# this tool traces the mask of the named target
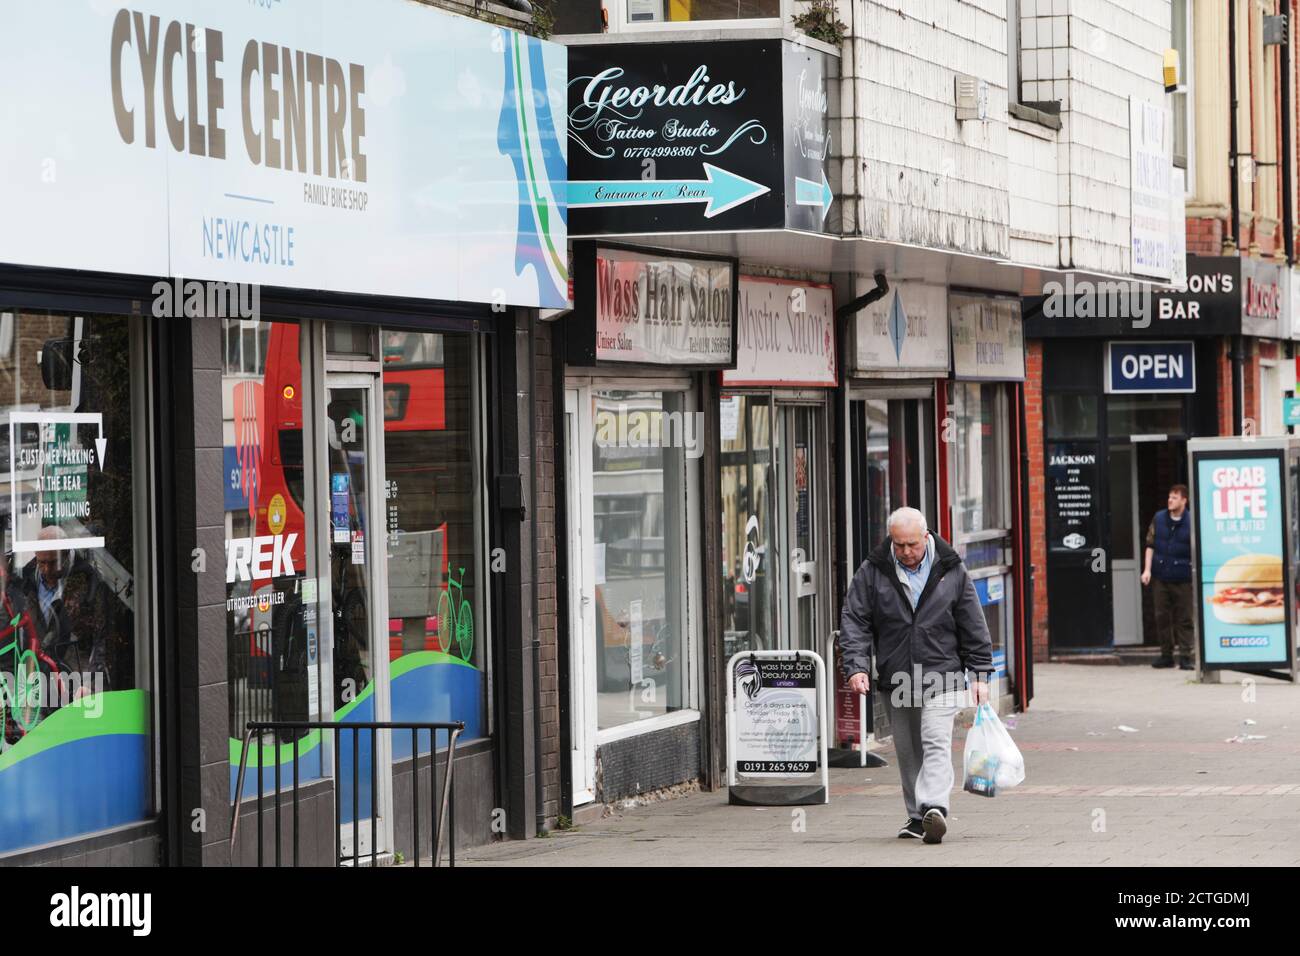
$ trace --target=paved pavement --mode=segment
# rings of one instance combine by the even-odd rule
[[[647,806],[617,811],[603,820],[545,838],[496,844],[458,853],[457,865],[616,866],[739,865],[778,848],[786,865],[1300,865],[1300,688],[1261,677],[1251,688],[1240,683],[1243,675],[1227,674],[1223,684],[1194,684],[1187,673],[1145,666],[1035,665],[1036,698],[1011,731],[1026,758],[1026,783],[993,799],[953,792],[949,834],[939,847],[894,836],[905,815],[891,748],[882,751],[891,766],[872,770],[831,770],[832,794],[829,805],[801,809],[729,807],[725,791],[693,794]],[[965,733],[960,717],[953,750],[959,778]]]

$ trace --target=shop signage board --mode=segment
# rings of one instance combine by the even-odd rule
[[[1190,341],[1114,341],[1106,343],[1105,388],[1106,393],[1194,393],[1196,389],[1194,343]]]
[[[1283,424],[1288,427],[1300,426],[1300,398],[1287,397],[1283,399]]]
[[[1241,287],[1242,333],[1246,335],[1274,338],[1288,337],[1290,330],[1286,316],[1291,283],[1288,270],[1280,265],[1249,257],[1241,257],[1240,264],[1242,278]]]
[[[570,362],[582,365],[619,364],[688,366],[695,368],[726,368],[736,364],[736,260],[681,253],[669,253],[603,244],[583,243],[575,246],[574,260],[577,277],[577,299],[566,332]]]
[[[1290,269],[1285,272],[1289,288],[1289,295],[1288,308],[1285,310],[1282,337],[1300,341],[1300,317],[1295,316],[1295,309],[1300,306],[1300,269]]]
[[[566,305],[567,57],[565,47],[403,0],[372,0],[361,18],[346,0],[214,4],[191,0],[113,5],[95,0],[0,4],[0,115],[6,116],[6,137],[0,153],[0,206],[7,222],[27,223],[27,228],[0,230],[0,262],[150,276],[171,276],[330,291],[558,308]],[[58,36],[54,47],[34,40]]]
[[[954,376],[959,379],[997,381],[1025,381],[1023,330],[1019,300],[983,298],[953,294],[949,298]]]
[[[1172,177],[1170,191],[1170,216],[1169,223],[1171,250],[1172,250],[1170,288],[1177,291],[1186,291],[1188,275],[1186,256],[1186,175],[1183,169],[1175,166],[1171,170]]]
[[[1195,583],[1199,609],[1197,619],[1202,669],[1290,668],[1292,664],[1293,571],[1284,531],[1289,525],[1285,447],[1253,448],[1242,440],[1194,441],[1188,444],[1192,462],[1192,502],[1196,548]]]
[[[1059,552],[1086,553],[1100,546],[1100,521],[1098,497],[1100,472],[1096,442],[1050,442],[1047,446],[1047,529],[1049,550]]]
[[[1148,276],[1168,281],[1173,279],[1173,246],[1170,218],[1172,183],[1172,117],[1168,107],[1149,103],[1137,97],[1130,97],[1131,272],[1136,275]]]
[[[568,132],[571,137],[569,203],[573,235],[625,234],[791,228],[823,233],[834,196],[826,172],[830,152],[834,59],[808,47],[774,39],[719,42],[581,44],[569,48]]]
[[[948,300],[946,287],[913,282],[901,282],[891,287],[886,295],[857,314],[853,328],[853,367],[855,372],[878,375],[926,373],[947,374],[950,361]]]
[[[826,671],[822,657],[812,651],[743,651],[732,656],[727,666],[727,714],[729,803],[776,806],[829,803],[829,784],[827,758]]]
[[[1054,293],[1022,298],[1025,334],[1032,338],[1057,337],[1117,337],[1139,335],[1146,337],[1228,336],[1242,332],[1242,260],[1235,256],[1208,257],[1191,255],[1185,258],[1186,278],[1185,289],[1162,286],[1141,289],[1122,279],[1095,280],[1068,274],[1053,287]]]
[[[837,383],[836,340],[832,289],[825,285],[743,276],[739,283],[737,350],[736,368],[722,372],[723,384],[727,386],[817,386],[834,387]]]

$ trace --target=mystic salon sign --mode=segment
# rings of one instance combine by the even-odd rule
[[[729,386],[810,386],[833,387],[838,383],[832,289],[824,285],[754,277],[742,277],[740,281],[739,324],[736,369],[722,372],[723,384]]]
[[[569,361],[584,365],[618,363],[724,368],[734,366],[736,353],[736,260],[661,253],[615,246],[581,244],[575,247],[576,288],[580,291],[569,329]]]

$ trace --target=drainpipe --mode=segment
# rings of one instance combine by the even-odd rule
[[[1229,125],[1230,206],[1231,210],[1230,234],[1235,247],[1240,250],[1239,194],[1238,143],[1237,117],[1238,109],[1236,38],[1236,0],[1228,0],[1228,60],[1230,108]]]
[[[1233,426],[1233,436],[1240,436],[1243,432],[1242,428],[1244,413],[1244,384],[1243,365],[1244,361],[1243,336],[1237,333],[1231,340],[1230,358],[1232,363]]]
[[[538,472],[537,461],[538,445],[536,432],[537,424],[536,337],[539,330],[539,320],[531,311],[528,315],[529,389],[529,427],[527,432],[530,437],[530,492],[534,505],[529,526],[529,539],[533,546],[531,566],[532,614],[532,689],[533,703],[535,806],[535,834],[540,836],[545,831],[545,818],[543,767],[543,747],[541,713],[542,708],[540,672],[541,654],[538,583],[539,579],[538,568],[537,527]]]
[[[1288,265],[1295,263],[1293,214],[1292,203],[1292,172],[1291,89],[1292,85],[1291,66],[1291,23],[1290,0],[1279,0],[1278,11],[1286,17],[1286,41],[1280,45],[1281,101],[1281,183],[1284,238],[1284,249]]]
[[[1237,255],[1241,256],[1240,227],[1238,148],[1238,130],[1237,126],[1238,108],[1236,22],[1236,0],[1228,0],[1228,61],[1230,112],[1229,117],[1230,215],[1230,233]],[[1232,338],[1230,357],[1232,363],[1233,435],[1238,436],[1242,435],[1242,421],[1244,413],[1243,358],[1242,336],[1238,334]]]
[[[885,274],[881,272],[877,272],[873,275],[877,286],[871,290],[836,309],[836,318],[842,323],[847,321],[855,314],[884,296],[888,291],[889,287]]]

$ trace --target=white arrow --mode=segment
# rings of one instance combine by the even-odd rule
[[[101,423],[101,430],[98,437],[95,439],[95,443],[97,452],[97,459],[102,473],[106,454],[107,439],[102,435],[102,421]]]

